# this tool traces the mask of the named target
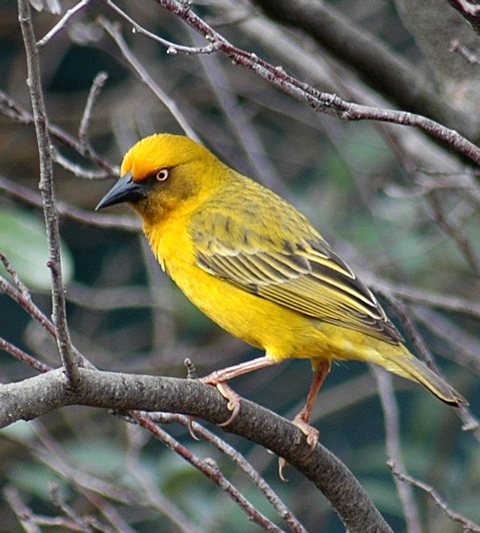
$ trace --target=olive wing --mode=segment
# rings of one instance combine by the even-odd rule
[[[234,240],[235,246],[223,235],[216,235],[214,231],[196,231],[193,236],[197,264],[206,271],[258,296],[272,301],[310,317],[359,331],[396,345],[404,339],[391,322],[370,290],[318,234],[314,233],[308,238],[302,238],[297,241],[284,239],[272,239],[250,228],[238,234]],[[228,222],[222,224],[223,229],[228,226]],[[231,221],[231,228],[236,225]]]

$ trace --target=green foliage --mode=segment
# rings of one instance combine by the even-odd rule
[[[47,266],[48,252],[44,226],[40,218],[23,209],[11,207],[3,207],[0,213],[0,252],[6,255],[12,266],[24,283],[32,289],[49,290],[51,283],[50,271]],[[64,283],[68,283],[72,279],[74,271],[73,259],[66,245],[62,243],[61,247],[62,269]],[[8,275],[2,265],[0,265],[0,275]]]

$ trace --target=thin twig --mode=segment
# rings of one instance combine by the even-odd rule
[[[405,304],[387,291],[378,291],[378,293],[386,299],[393,307],[396,314],[402,323],[410,339],[418,352],[429,367],[434,369],[439,374],[441,374],[438,367],[435,362],[433,357],[424,340],[420,333],[413,322]]]
[[[49,366],[39,361],[22,350],[1,337],[0,338],[0,349],[6,352],[15,357],[21,361],[27,364],[39,372],[44,373],[53,369]]]
[[[374,120],[419,128],[450,146],[476,163],[480,164],[480,149],[455,131],[425,117],[413,113],[356,104],[346,101],[335,95],[322,92],[301,81],[289,75],[280,67],[275,67],[255,54],[247,52],[233,45],[191,10],[190,4],[179,0],[155,0],[158,4],[179,17],[217,47],[219,51],[225,53],[234,63],[250,70],[268,82],[300,101],[310,106],[316,111],[322,112],[346,120],[354,121],[363,120]],[[176,52],[182,52],[179,47]]]
[[[277,513],[289,526],[294,533],[306,533],[306,530],[290,510],[282,501],[272,488],[244,457],[244,456],[223,440],[196,422],[192,423],[189,417],[175,413],[171,413],[157,412],[149,415],[152,420],[159,423],[178,423],[187,428],[192,424],[194,433],[207,441],[214,446],[232,460],[237,466],[243,470],[265,496],[268,501],[272,504]]]
[[[33,517],[32,510],[25,505],[20,496],[18,489],[12,486],[6,486],[3,490],[3,494],[6,500],[17,517],[23,528],[26,533],[41,533],[41,529],[37,525]]]
[[[238,140],[244,154],[243,158],[248,161],[254,174],[265,184],[287,199],[291,199],[291,194],[284,182],[280,179],[278,174],[268,157],[261,155],[262,142],[244,109],[240,107],[236,99],[227,75],[223,69],[218,56],[214,55],[201,55],[199,59],[204,71],[206,79],[208,79],[225,117],[229,124],[230,130]],[[191,30],[193,39],[197,40],[202,38]]]
[[[56,340],[57,330],[52,322],[45,315],[33,302],[30,294],[22,282],[18,280],[23,288],[23,291],[15,287],[2,276],[0,276],[0,288],[5,294],[11,298],[37,322]],[[31,361],[29,356],[14,346],[11,351],[9,344],[4,340],[4,349],[16,357],[23,360],[41,372],[48,372],[52,368],[36,360]],[[87,368],[94,368],[92,364],[72,345],[72,350],[75,357],[81,364]],[[3,258],[6,261],[5,255]]]
[[[381,280],[372,278],[372,280],[369,284],[375,291],[390,292],[401,299],[420,304],[426,304],[432,307],[461,313],[479,319],[480,317],[480,304],[473,300],[455,296],[436,293],[417,288],[413,288],[406,285],[397,284],[384,279]]]
[[[91,211],[87,211],[80,209],[75,206],[59,201],[56,205],[57,210],[60,215],[67,217],[82,223],[107,228],[121,229],[130,232],[139,232],[141,228],[140,221],[127,215],[101,215]],[[3,190],[15,198],[20,201],[39,208],[42,208],[42,200],[40,195],[30,189],[12,181],[0,177],[0,190]]]
[[[410,484],[419,488],[430,495],[436,505],[452,520],[459,523],[463,526],[464,533],[480,532],[480,526],[451,510],[446,503],[440,496],[437,491],[427,484],[399,471],[396,464],[390,460],[387,464],[391,469],[394,475],[400,480]]]
[[[427,195],[427,199],[435,217],[435,220],[440,228],[444,231],[446,235],[450,237],[465,260],[472,270],[480,277],[480,263],[467,238],[462,234],[462,230],[456,226],[454,222],[448,219],[437,192],[432,190]]]
[[[118,25],[110,23],[108,20],[101,16],[98,16],[97,21],[106,32],[110,35],[117,45],[125,58],[140,78],[146,85],[165,106],[175,119],[186,134],[194,140],[199,141],[198,137],[176,105],[175,101],[170,98],[156,83],[147,71],[131,51],[122,36]]]
[[[11,98],[4,92],[0,90],[0,113],[6,116],[13,121],[21,124],[28,125],[36,124],[34,116]],[[81,142],[59,127],[46,121],[46,126],[49,134],[67,146],[72,148],[82,156],[84,150]],[[111,176],[118,176],[118,169],[108,163],[105,159],[95,152],[84,155],[108,173],[106,174],[88,176],[88,171],[85,171],[89,179],[99,178],[100,179]],[[55,150],[52,155],[55,157]],[[78,174],[83,177],[83,173]]]
[[[38,54],[31,16],[29,0],[18,0],[19,18],[27,60],[28,83],[33,112],[40,160],[40,180],[39,187],[42,197],[49,252],[49,260],[47,264],[51,271],[52,281],[52,317],[55,328],[57,345],[64,368],[72,387],[77,386],[80,378],[78,371],[78,364],[71,341],[67,324],[65,296],[65,288],[63,282],[60,252],[60,239],[58,219],[58,213],[55,206],[53,179],[53,162],[50,137],[47,125],[48,121],[43,93]]]
[[[69,285],[69,291],[67,297],[68,301],[75,303],[87,309],[105,311],[109,311],[117,309],[125,309],[148,308],[156,309],[172,315],[176,310],[166,302],[159,302],[152,299],[149,289],[141,287],[124,287],[104,289],[100,289],[94,288],[74,282]]]
[[[132,31],[145,36],[161,44],[167,48],[167,54],[174,55],[180,52],[188,55],[199,54],[210,54],[217,51],[218,49],[217,45],[213,43],[202,47],[194,47],[179,45],[162,38],[152,33],[144,28],[133,19],[130,17],[120,8],[110,0],[101,0],[122,18],[132,26]]]
[[[3,265],[14,281],[15,285],[21,293],[23,298],[27,301],[31,301],[31,295],[28,289],[24,283],[23,283],[11,264],[10,263],[7,257],[4,253],[0,253],[0,261]]]
[[[403,463],[400,442],[399,416],[396,401],[393,393],[392,380],[392,376],[382,369],[374,365],[370,365],[376,378],[385,420],[386,448],[388,459],[388,463],[393,463],[397,465],[399,470],[403,472],[405,468]],[[422,533],[419,516],[413,493],[409,485],[401,482],[395,477],[395,482],[402,506],[408,533]]]
[[[79,139],[85,151],[85,153],[90,155],[94,153],[91,144],[89,137],[89,132],[91,116],[93,109],[93,107],[96,101],[108,78],[108,74],[105,72],[100,72],[94,79],[87,100],[83,115],[80,123],[79,132]]]
[[[82,0],[71,8],[67,10],[65,14],[49,32],[41,39],[37,43],[37,47],[39,50],[48,44],[53,37],[62,30],[66,27],[67,23],[70,19],[73,16],[82,9],[86,7],[93,0]]]
[[[451,352],[450,358],[460,364],[467,368],[473,373],[480,375],[480,360],[478,356],[480,352],[480,340],[478,336],[478,331],[473,330],[469,332],[455,324],[454,321],[448,319],[442,314],[423,306],[413,306],[412,311],[415,319],[420,321],[429,331],[439,338],[442,348],[442,352]],[[453,349],[448,348],[449,344]]]
[[[57,333],[53,324],[33,302],[29,294],[27,297],[21,291],[12,285],[2,276],[0,276],[0,289],[11,298],[54,337]]]
[[[428,329],[441,339],[441,345],[442,349],[449,345],[454,349],[449,350],[449,357],[477,374],[480,374],[480,363],[478,359],[479,347],[478,336],[467,333],[456,326],[437,313],[431,310],[417,306],[412,310],[416,318],[425,324]],[[473,436],[480,442],[480,423],[478,419],[467,406],[461,406],[456,410],[463,423],[462,430],[472,432]]]
[[[58,484],[51,482],[49,485],[49,491],[51,495],[53,504],[57,507],[70,519],[81,528],[88,533],[92,532],[92,526],[94,531],[98,531],[104,533],[134,533],[133,529],[119,526],[119,524],[114,524],[116,525],[115,529],[112,528],[100,523],[96,517],[90,515],[84,516],[79,515],[66,501],[62,493]],[[108,504],[102,499],[102,507],[107,507]],[[98,500],[98,496],[95,498],[87,498],[91,501],[94,500]]]
[[[471,64],[480,65],[480,61],[477,55],[470,52],[465,46],[461,45],[458,40],[452,40],[449,51],[457,53],[464,58],[467,62]]]
[[[105,170],[87,170],[82,166],[71,161],[61,154],[61,153],[54,145],[52,148],[54,161],[73,175],[80,178],[93,181],[96,180],[103,180],[118,174],[118,168],[111,166],[112,172]],[[88,157],[92,155],[92,149],[90,146],[90,150],[84,155]]]
[[[145,466],[139,456],[141,450],[141,446],[145,445],[150,439],[150,435],[146,432],[138,424],[132,425],[132,420],[130,417],[128,426],[129,444],[129,451],[125,463],[126,471],[136,480],[138,484],[143,490],[145,501],[153,507],[169,518],[176,527],[175,531],[187,533],[201,533],[198,527],[192,523],[179,507],[162,494],[161,489],[149,472],[146,471]]]
[[[246,513],[250,520],[257,524],[265,530],[274,533],[281,533],[280,529],[254,507],[220,472],[217,465],[210,460],[203,460],[198,457],[163,430],[158,427],[148,416],[136,411],[131,411],[130,413],[137,423],[146,429],[156,438],[162,442],[199,470],[206,475],[225,492]]]

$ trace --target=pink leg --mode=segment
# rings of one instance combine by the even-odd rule
[[[307,436],[307,443],[311,446],[311,450],[307,456],[313,452],[318,441],[319,435],[318,430],[309,424],[314,404],[320,389],[330,369],[330,362],[324,359],[315,371],[314,375],[305,404],[301,411],[297,414],[293,420],[293,423]]]
[[[215,371],[205,377],[200,379],[203,383],[216,386],[219,391],[228,401],[227,408],[233,412],[228,420],[218,425],[225,426],[231,423],[238,415],[241,401],[241,397],[232,389],[228,386],[226,382],[233,378],[250,372],[259,369],[276,364],[276,361],[273,361],[265,356],[253,360],[226,368],[221,370]]]
[[[307,442],[310,446],[310,451],[306,454],[305,459],[309,457],[314,451],[319,438],[319,431],[309,424],[314,404],[320,389],[324,381],[330,370],[330,362],[327,360],[322,360],[314,373],[313,379],[303,408],[295,417],[292,422],[295,425],[307,436]],[[284,469],[287,464],[284,458],[279,458],[279,476],[282,481],[287,481],[283,473]]]

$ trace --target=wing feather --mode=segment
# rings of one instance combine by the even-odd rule
[[[396,345],[404,339],[388,318],[373,294],[357,277],[351,269],[312,228],[308,238],[284,240],[280,245],[249,228],[235,244],[235,249],[228,244],[228,239],[217,239],[215,235],[197,230],[193,236],[197,252],[196,260],[199,266],[210,273],[252,293],[310,317],[359,331]],[[241,233],[235,221],[230,220],[222,226],[236,229],[237,233]]]

